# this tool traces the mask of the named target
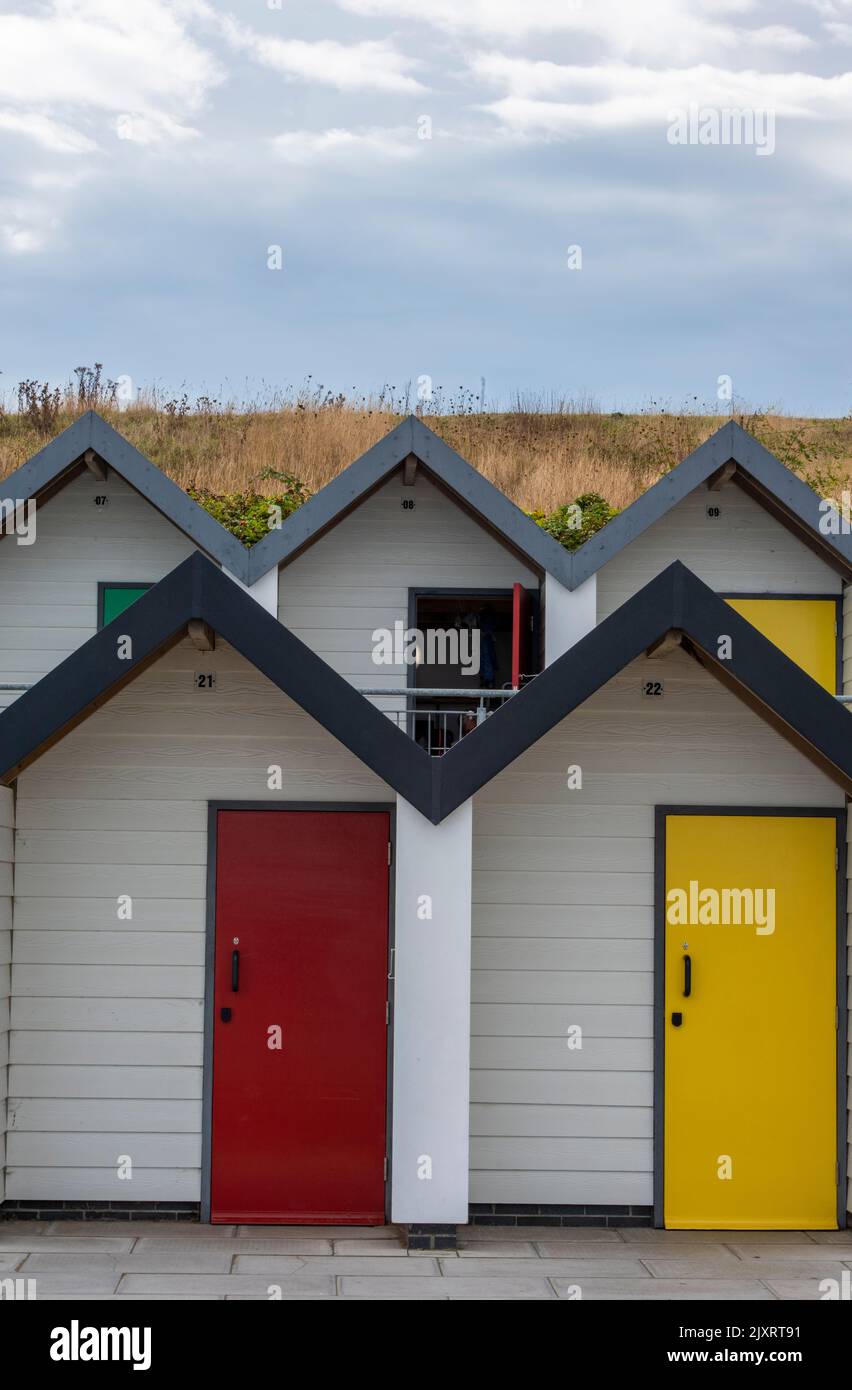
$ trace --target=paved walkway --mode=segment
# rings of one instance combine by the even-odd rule
[[[585,1299],[749,1300],[820,1299],[822,1280],[835,1279],[840,1289],[852,1285],[852,1232],[691,1232],[573,1228],[461,1228],[458,1254],[406,1253],[395,1228],[210,1227],[178,1222],[0,1222],[0,1281],[35,1279],[37,1299],[153,1300],[204,1299],[552,1299],[581,1297]]]

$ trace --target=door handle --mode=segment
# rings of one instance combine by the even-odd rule
[[[691,996],[692,982],[692,964],[690,955],[686,954],[683,958],[684,968],[683,997],[687,998]]]
[[[231,972],[231,986],[233,992],[238,992],[239,988],[239,962],[240,960],[239,951],[235,949],[232,953]]]

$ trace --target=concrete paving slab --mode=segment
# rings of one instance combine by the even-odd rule
[[[507,1257],[536,1257],[538,1253],[532,1242],[523,1243],[519,1242],[472,1242],[462,1241],[457,1253],[460,1258],[469,1258],[476,1255],[482,1258]],[[560,1247],[555,1247],[557,1252],[561,1254],[566,1248],[564,1244]]]
[[[212,1225],[183,1221],[132,1220],[108,1220],[56,1221],[47,1225],[47,1234],[55,1236],[87,1235],[136,1239],[150,1235],[157,1238],[181,1238],[190,1240],[195,1244],[202,1240],[213,1239],[223,1239],[236,1234],[236,1225]],[[0,1223],[0,1236],[6,1228]]]
[[[650,1228],[622,1228],[617,1232],[621,1240],[630,1245],[645,1244],[663,1247],[674,1246],[696,1246],[720,1244],[728,1246],[734,1243],[739,1245],[754,1244],[810,1244],[804,1232],[780,1231],[673,1230]]]
[[[818,1278],[772,1279],[765,1280],[766,1285],[778,1299],[786,1301],[790,1300],[799,1301],[830,1301],[827,1297],[827,1290],[822,1286],[822,1275]]]
[[[839,1243],[823,1246],[812,1243],[784,1245],[762,1245],[730,1246],[731,1251],[746,1263],[758,1263],[762,1261],[788,1259],[798,1262],[824,1262],[827,1258],[831,1260],[852,1261],[852,1239],[847,1238],[846,1244]]]
[[[485,1278],[521,1276],[532,1274],[536,1277],[564,1276],[577,1280],[583,1275],[592,1276],[621,1275],[639,1278],[645,1277],[645,1268],[639,1260],[616,1256],[609,1258],[592,1258],[570,1255],[560,1258],[543,1259],[539,1257],[534,1261],[520,1258],[467,1258],[453,1262],[441,1260],[442,1272],[448,1278],[464,1277],[468,1278],[480,1273]]]
[[[150,1254],[179,1250],[190,1252],[201,1248],[234,1255],[253,1253],[296,1257],[309,1256],[331,1256],[333,1252],[332,1242],[323,1239],[311,1240],[292,1240],[285,1238],[278,1242],[266,1239],[258,1240],[239,1237],[218,1241],[207,1241],[195,1244],[187,1240],[175,1242],[150,1238],[144,1238],[135,1244],[134,1252]]]
[[[381,1278],[386,1270],[388,1277],[439,1277],[440,1271],[434,1258],[415,1258],[407,1257],[391,1260],[382,1257],[360,1256],[310,1257],[297,1261],[285,1257],[258,1255],[240,1255],[235,1260],[233,1273],[244,1275],[267,1275],[271,1278],[279,1274],[286,1274],[291,1266],[333,1276],[364,1275],[374,1274]]]
[[[72,1252],[105,1252],[118,1254],[127,1252],[133,1247],[133,1241],[108,1238],[82,1236],[78,1237],[62,1237],[44,1236],[28,1241],[19,1236],[13,1240],[7,1241],[0,1234],[0,1253],[22,1249],[28,1252],[46,1253],[67,1251]]]
[[[130,1274],[123,1276],[118,1291],[123,1294],[157,1294],[169,1296],[188,1294],[222,1296],[244,1293],[270,1297],[270,1285],[279,1284],[283,1292],[318,1293],[332,1294],[336,1291],[332,1276],[311,1272],[300,1271],[274,1280],[268,1277],[229,1275]]]
[[[538,1241],[556,1241],[619,1245],[621,1241],[621,1232],[614,1229],[594,1227],[545,1227],[541,1226],[489,1227],[468,1225],[458,1227],[458,1239],[492,1242],[516,1241],[523,1243]]]
[[[97,1295],[115,1292],[120,1276],[117,1272],[89,1271],[85,1266],[64,1271],[33,1272],[30,1276],[36,1283],[36,1300],[41,1301],[48,1299],[59,1293]]]
[[[392,1277],[380,1279],[367,1276],[357,1277],[343,1278],[341,1292],[380,1301],[384,1299],[396,1299],[438,1300],[451,1299],[476,1300],[555,1299],[556,1295],[546,1279],[517,1276],[505,1279],[471,1278],[424,1280],[398,1280]]]
[[[658,1258],[661,1252],[657,1246],[641,1244],[627,1245],[623,1243],[614,1249],[592,1245],[580,1244],[570,1247],[570,1253],[560,1242],[536,1242],[536,1251],[542,1258],[572,1258],[576,1255],[606,1259],[612,1257],[626,1259]],[[734,1261],[736,1257],[722,1244],[709,1245],[702,1244],[694,1246],[677,1246],[677,1258],[699,1261],[706,1259],[729,1260]]]
[[[82,1269],[92,1273],[114,1273],[116,1282],[122,1273],[229,1273],[234,1255],[199,1248],[195,1250],[183,1249],[153,1253],[135,1251],[121,1255],[87,1253],[83,1255],[63,1253],[29,1254],[20,1270],[26,1274],[47,1271],[61,1272]]]
[[[369,1241],[369,1258],[374,1258],[378,1256],[404,1256],[408,1254],[404,1241],[400,1238],[384,1241]],[[334,1239],[333,1244],[333,1253],[340,1256],[353,1255],[366,1255],[365,1242],[357,1240],[345,1239]]]
[[[773,1294],[762,1284],[755,1280],[748,1281],[695,1279],[689,1280],[586,1279],[581,1282],[582,1301],[616,1300],[729,1301],[773,1301]],[[551,1281],[560,1297],[571,1298],[571,1286],[577,1282],[558,1278]]]
[[[251,1225],[238,1225],[236,1232],[237,1236],[253,1237],[257,1239],[267,1237],[278,1238],[284,1233],[299,1238],[315,1238],[320,1236],[325,1239],[346,1238],[364,1240],[385,1240],[394,1236],[403,1237],[399,1227],[390,1225],[373,1227],[349,1225],[331,1226],[313,1226],[277,1225],[273,1226]]]
[[[733,1264],[716,1260],[700,1264],[679,1259],[664,1259],[644,1260],[645,1265],[654,1278],[688,1279],[694,1277],[719,1278],[758,1277],[763,1280],[817,1277],[832,1277],[840,1279],[844,1268],[848,1268],[838,1261],[826,1258],[823,1266],[815,1265],[813,1261],[767,1260],[746,1264],[742,1260]]]

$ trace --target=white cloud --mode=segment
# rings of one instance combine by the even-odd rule
[[[417,20],[447,33],[516,40],[535,34],[574,34],[597,39],[611,55],[670,64],[695,61],[738,50],[747,42],[759,48],[797,48],[809,46],[809,39],[785,25],[774,24],[751,29],[740,21],[762,9],[759,0],[426,0],[336,0],[342,9],[362,16]]]
[[[47,150],[62,154],[89,153],[97,148],[95,142],[79,132],[40,113],[28,112],[0,111],[0,129],[26,136]]]
[[[298,131],[284,133],[272,139],[271,143],[276,153],[287,162],[300,165],[311,165],[320,160],[350,164],[355,170],[364,161],[381,160],[402,161],[414,157],[416,142],[414,132],[409,129],[372,129],[358,132],[340,128],[334,128],[322,132]]]
[[[42,12],[0,15],[0,88],[7,103],[35,112],[74,108],[82,110],[136,111],[178,133],[185,113],[198,110],[209,90],[222,79],[222,71],[214,58],[194,41],[180,21],[182,6],[163,0],[136,0],[126,5],[110,0],[53,0]]]
[[[42,238],[34,229],[0,222],[0,242],[6,251],[13,255],[22,255],[34,253],[42,248],[43,242]]]
[[[419,92],[425,89],[409,70],[418,66],[417,60],[408,57],[387,41],[365,41],[348,44],[329,39],[313,41],[267,38],[227,18],[222,21],[223,33],[233,47],[247,52],[260,64],[290,79],[316,83],[347,91]]]
[[[730,72],[707,65],[661,71],[618,63],[586,67],[540,62],[493,53],[474,55],[470,65],[475,75],[504,87],[507,94],[483,107],[511,131],[529,136],[565,136],[667,122],[672,109],[688,108],[691,103],[714,108],[745,108],[774,111],[776,115],[848,122],[852,99],[852,72],[829,78],[801,73]]]

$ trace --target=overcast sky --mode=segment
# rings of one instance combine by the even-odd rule
[[[594,398],[606,408],[716,401],[720,378],[730,377],[735,401],[818,415],[852,411],[849,316],[852,179],[852,0],[329,0],[0,0],[0,390],[25,377],[64,381],[75,366],[101,360],[111,378],[239,398],[312,378],[338,391],[422,382],[449,394],[462,387],[504,403],[517,391]],[[754,113],[754,143],[673,143],[675,122],[691,106],[707,132],[734,107]]]

